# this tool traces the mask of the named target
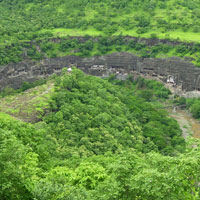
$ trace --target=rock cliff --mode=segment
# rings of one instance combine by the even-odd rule
[[[45,59],[38,62],[28,60],[15,64],[11,64],[4,66],[0,67],[0,90],[6,87],[12,87],[16,89],[20,87],[23,82],[28,81],[32,82],[38,79],[47,77],[54,73],[60,73],[63,67],[74,66],[78,67],[85,72],[93,75],[102,77],[106,77],[113,73],[115,73],[118,77],[123,79],[130,75],[136,76],[141,75],[145,77],[151,77],[172,85],[176,88],[179,88],[183,91],[189,91],[200,90],[200,68],[195,67],[192,63],[176,58],[156,59],[158,58],[141,58],[129,53],[122,53],[114,53],[109,55],[99,56],[88,58],[83,58],[75,56],[69,56],[49,59]]]

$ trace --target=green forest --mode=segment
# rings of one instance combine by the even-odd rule
[[[193,199],[198,200],[200,192],[198,184],[200,180],[200,145],[199,140],[193,139],[184,140],[178,123],[173,119],[169,117],[166,111],[158,106],[159,101],[164,102],[169,97],[170,93],[161,83],[140,78],[136,80],[128,79],[124,81],[116,80],[114,76],[104,79],[88,75],[73,67],[73,71],[70,75],[65,68],[60,76],[55,75],[49,80],[53,85],[53,90],[46,100],[48,106],[38,116],[37,122],[33,123],[24,122],[8,111],[0,114],[0,199],[5,200],[27,200],[57,200],[100,199],[104,200],[119,199],[157,200],[176,199],[184,200]],[[17,94],[4,94],[3,100]],[[42,87],[45,83],[33,84],[32,87]],[[25,95],[23,91],[32,92],[24,89],[17,93]]]
[[[151,34],[155,34],[162,38],[169,37],[169,36],[175,39],[179,38],[184,40],[193,41],[198,41],[199,37],[200,25],[199,21],[200,15],[199,16],[200,7],[199,0],[171,0],[167,1],[163,0],[116,0],[112,1],[106,0],[53,0],[1,0],[0,6],[1,10],[1,35],[3,35],[0,42],[13,41],[16,39],[21,40],[30,40],[40,36],[47,31],[49,31],[54,34],[69,34],[73,36],[83,34],[90,33],[90,35],[107,34],[116,34],[122,32],[123,34],[136,36],[139,34],[146,36],[150,36]]]
[[[40,79],[34,82],[24,82],[17,90],[7,87],[0,91],[0,200],[200,200],[200,140],[193,137],[191,132],[184,137],[183,129],[189,129],[177,121],[168,112],[167,107],[180,106],[187,111],[189,116],[199,122],[200,118],[200,98],[186,98],[175,95],[160,82],[129,75],[126,80],[119,80],[114,73],[106,78],[100,78],[86,74],[73,66],[71,72],[64,66],[60,66],[64,70],[59,74],[54,74],[47,78]],[[5,69],[4,65],[33,61],[36,65],[43,59],[71,56],[88,57],[99,56],[116,52],[126,52],[131,53],[141,58],[161,58],[178,57],[183,60],[193,63],[196,67],[200,67],[200,0],[26,0],[0,0],[0,74]]]
[[[176,56],[181,57],[185,56],[190,57],[192,61],[196,66],[200,66],[200,55],[199,34],[200,28],[199,17],[200,5],[198,0],[188,1],[190,0],[172,0],[168,1],[160,0],[116,0],[112,1],[106,0],[101,1],[95,0],[53,0],[49,1],[45,0],[0,0],[0,65],[4,65],[12,62],[17,63],[27,58],[37,60],[47,57],[53,58],[68,55],[77,55],[86,57],[122,51],[136,54],[142,57],[169,57]],[[151,46],[146,46],[146,43],[133,41],[125,42],[119,36],[133,36],[137,38],[148,38],[152,39],[156,38],[174,41],[176,45],[163,44],[162,41],[159,45]],[[69,38],[69,36],[81,36],[86,37],[85,42],[81,42],[76,39]],[[50,38],[62,38],[60,43],[51,41]],[[90,36],[97,37],[98,41],[94,40],[87,38]]]
[[[61,57],[69,55],[73,55],[83,57],[99,56],[116,52],[128,52],[143,58],[163,58],[175,56],[184,59],[184,57],[188,57],[198,68],[200,65],[200,44],[196,44],[192,45],[185,43],[175,45],[169,44],[161,43],[154,45],[148,45],[143,42],[133,38],[129,39],[124,38],[122,35],[114,36],[100,36],[96,38],[87,35],[82,38],[77,37],[73,38],[68,36],[66,37],[58,38],[56,42],[52,39],[46,39],[38,40],[31,42],[21,42],[13,43],[12,46],[0,46],[0,65],[8,64],[12,62],[17,63],[25,59],[30,59],[36,61],[46,58],[52,58]]]

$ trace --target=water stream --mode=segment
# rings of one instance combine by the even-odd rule
[[[190,135],[196,138],[200,138],[200,121],[197,120],[192,117],[187,111],[179,109],[176,110],[172,109],[168,109],[169,115],[178,121],[179,124],[183,132],[183,137],[186,138],[187,138],[188,135]]]

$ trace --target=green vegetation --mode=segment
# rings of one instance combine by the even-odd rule
[[[34,88],[36,87],[44,84],[48,82],[47,81],[46,79],[42,79],[38,80],[34,82],[30,83],[32,82],[24,82],[20,88],[21,89],[14,90],[13,88],[9,88],[7,87],[1,91],[0,92],[0,98],[10,95],[12,95],[16,94],[21,93],[29,89]]]
[[[153,80],[150,80],[139,77],[138,79],[133,82],[133,83],[137,89],[135,92],[136,95],[146,100],[147,101],[151,102],[156,101],[156,103],[159,103],[155,100],[164,100],[168,99],[168,97],[171,93],[171,91],[165,88],[165,86],[161,83],[157,81]],[[128,80],[129,85],[130,84],[130,80]]]
[[[200,41],[199,33],[200,29],[199,18],[200,3],[196,0],[190,1],[186,0],[182,1],[169,0],[171,1],[155,0],[154,1],[146,0],[142,1],[138,0],[117,0],[113,1],[105,0],[101,1],[95,0],[61,0],[39,1],[26,0],[6,1],[2,0],[0,3],[0,11],[1,15],[0,26],[0,66],[12,62],[18,62],[28,57],[34,60],[39,60],[44,57],[54,57],[74,54],[84,56],[89,56],[115,52],[126,51],[136,54],[143,57],[153,57],[188,56],[194,59],[193,63],[200,67],[199,41]],[[117,43],[116,38],[110,39],[111,35],[125,36],[125,35],[150,38],[161,38],[172,39],[178,41],[193,41],[198,43],[193,45],[186,44],[171,46],[166,44],[162,44],[151,47],[144,44],[137,43],[125,44],[122,42]],[[83,44],[74,39],[74,40],[69,39],[60,43],[48,42],[48,38],[57,38],[71,36],[87,36],[85,35],[96,36],[103,36],[99,40],[99,42],[87,41]]]
[[[86,199],[90,200],[101,199],[136,199],[140,200],[155,199],[194,199],[198,200],[200,190],[198,186],[200,167],[200,145],[199,141],[191,140],[185,142],[181,135],[181,131],[176,121],[168,117],[166,112],[153,106],[153,102],[160,100],[164,101],[168,97],[169,91],[161,84],[155,81],[140,79],[134,81],[130,78],[125,81],[115,80],[113,75],[106,80],[86,75],[74,68],[72,73],[68,74],[63,69],[63,76],[54,76],[54,88],[46,101],[48,105],[37,123],[32,124],[19,121],[5,114],[0,113],[0,171],[1,176],[0,183],[0,196],[1,200],[26,199],[45,200]],[[36,96],[40,96],[41,87],[49,89],[48,83],[17,95],[27,97],[34,92]],[[15,100],[16,94],[1,99],[2,110],[7,100],[12,104],[21,104]],[[32,101],[25,100],[25,105]]]
[[[171,93],[162,84],[155,81],[139,78],[135,80],[130,76],[124,81],[119,80],[113,75],[106,79],[102,79],[85,74],[74,68],[70,74],[64,69],[61,76],[54,76],[48,80],[40,80],[33,83],[24,83],[20,89],[16,90],[6,88],[0,92],[0,200],[200,200],[200,141],[189,137],[185,141],[177,121],[169,117],[167,112],[162,108]],[[150,57],[161,58],[175,56],[182,57],[188,57],[196,66],[200,66],[200,21],[200,7],[199,0],[99,0],[0,0],[0,65],[19,62],[23,60],[29,60],[38,61],[44,58],[52,58],[73,55],[84,57],[103,55],[115,52],[129,52],[144,58]],[[190,99],[178,98],[173,102],[179,105],[186,105],[195,118],[200,118],[200,99]],[[152,46],[141,37],[155,39],[166,39]],[[133,36],[138,38],[130,38],[124,36]]]
[[[185,105],[187,109],[191,112],[192,116],[197,119],[200,119],[200,98],[189,98],[185,99],[184,97],[176,97],[174,101],[174,103],[175,103],[180,106],[183,105]]]
[[[34,83],[24,83],[21,89],[17,90],[9,89],[11,88],[6,88],[2,93],[3,98],[1,98],[0,107],[0,111],[11,115],[15,117],[24,121],[31,122],[37,122],[39,119],[44,113],[48,108],[48,101],[50,98],[50,96],[53,91],[53,83],[50,79],[49,81],[39,80],[41,81],[37,81]],[[30,87],[33,89],[26,90],[28,87]],[[40,86],[35,86],[40,82]]]
[[[187,99],[186,102],[187,107],[190,111],[191,112],[193,117],[199,119],[200,119],[200,99],[194,98],[190,99]]]
[[[148,36],[169,37],[176,38],[199,41],[199,32],[200,28],[199,19],[200,15],[199,14],[200,6],[198,0],[188,1],[190,0],[172,0],[168,1],[158,0],[151,1],[147,0],[142,1],[138,0],[117,0],[113,1],[105,0],[101,1],[95,0],[55,0],[45,1],[21,0],[2,0],[0,4],[0,11],[2,15],[1,26],[1,36],[2,34],[1,43],[18,40],[31,40],[39,37],[43,37],[48,33],[53,33],[54,35],[65,34],[78,35],[88,33],[97,35],[98,34],[113,34],[122,33],[126,35],[131,35],[135,36],[140,35]],[[192,35],[188,38],[191,33]]]
[[[70,55],[74,55],[84,57],[96,56],[101,55],[110,54],[116,52],[129,52],[144,58],[150,57],[157,58],[162,58],[176,56],[181,58],[185,57],[189,57],[196,66],[200,66],[200,45],[198,44],[191,45],[186,43],[184,44],[168,44],[160,43],[153,46],[145,44],[145,41],[140,41],[136,39],[130,38],[132,39],[125,38],[121,35],[115,36],[99,36],[98,38],[94,38],[87,35],[81,38],[64,37],[57,39],[46,39],[30,42],[15,43],[13,47],[9,46],[5,47],[0,47],[0,52],[2,52],[0,59],[0,65],[7,64],[11,62],[18,62],[28,58],[34,60],[39,60],[43,58],[52,58],[65,56]]]

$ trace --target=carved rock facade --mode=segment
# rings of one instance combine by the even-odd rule
[[[181,88],[182,91],[189,91],[200,90],[200,68],[195,67],[192,63],[176,58],[156,59],[158,58],[141,58],[129,53],[122,53],[115,53],[108,55],[94,57],[88,58],[82,58],[75,56],[68,56],[64,57],[41,60],[40,62],[36,62],[28,60],[15,64],[11,64],[1,67],[0,68],[0,89],[7,87],[11,87],[16,89],[20,87],[23,82],[28,81],[32,82],[38,79],[47,77],[54,73],[60,73],[63,67],[74,66],[78,67],[85,72],[89,74],[102,77],[106,77],[113,73],[116,73],[118,77],[123,79],[132,74],[135,76],[140,75],[155,78],[162,81],[166,83],[170,83],[169,80],[173,80],[173,86]]]

